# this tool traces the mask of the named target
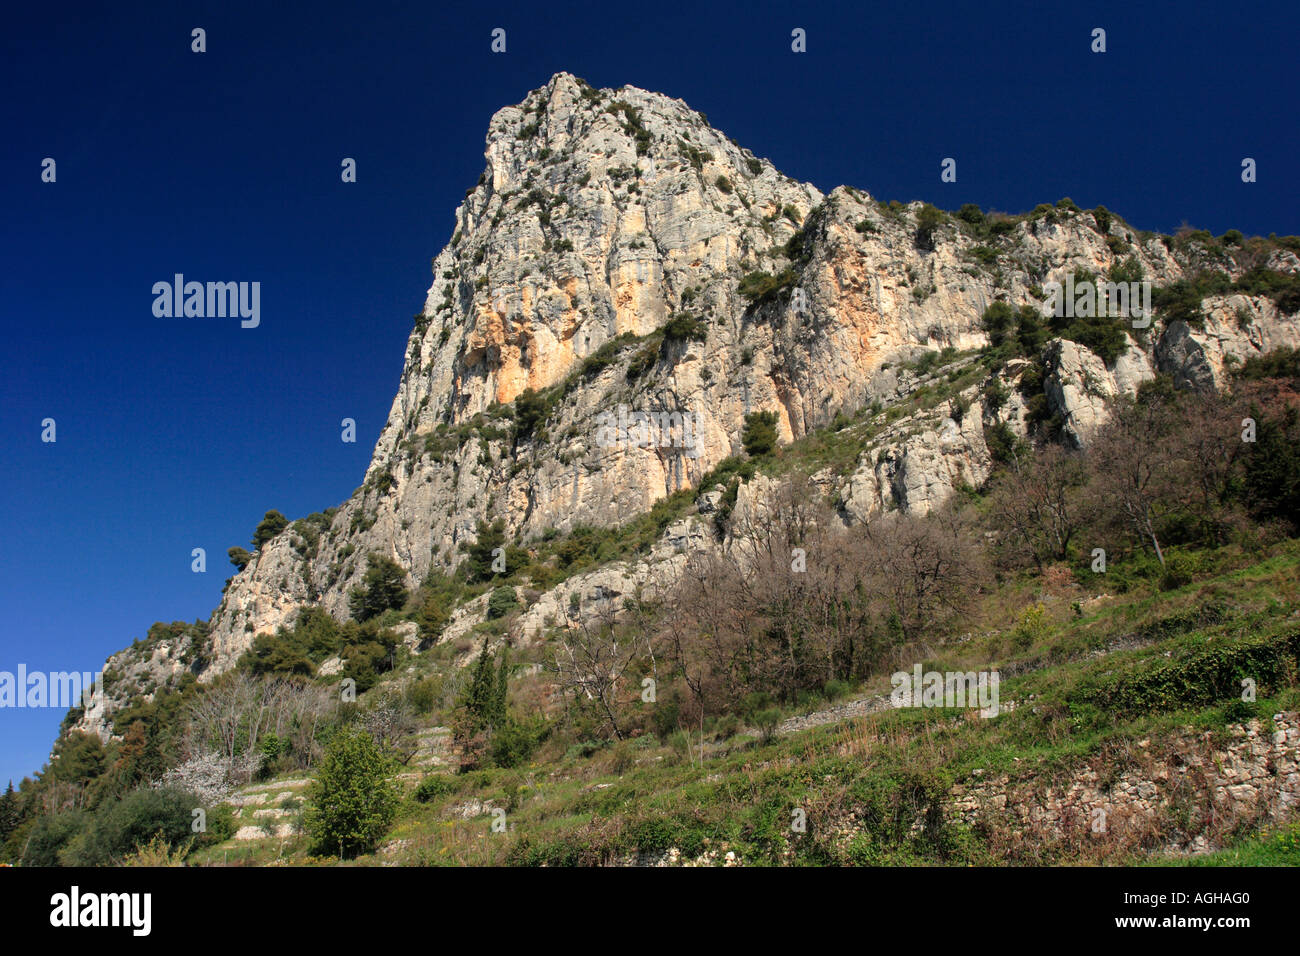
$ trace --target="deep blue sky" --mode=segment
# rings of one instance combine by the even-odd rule
[[[422,305],[431,259],[452,234],[452,211],[483,168],[483,140],[490,115],[566,69],[603,88],[628,83],[683,99],[743,145],[824,191],[846,182],[880,197],[1020,211],[1068,195],[1085,208],[1102,202],[1139,227],[1170,231],[1184,221],[1216,232],[1300,234],[1295,157],[1300,149],[1294,107],[1297,18],[1294,4],[1091,3],[673,4],[546,5],[540,11],[509,4],[222,3],[205,4],[21,5],[9,10],[0,43],[0,308],[5,334],[0,373],[0,669],[91,670],[158,620],[207,618],[219,600],[229,545],[245,545],[266,508],[297,517],[341,502],[358,485],[393,396],[413,315]],[[233,319],[154,319],[150,287],[179,271],[197,280],[261,281],[262,326],[246,331]],[[62,711],[0,710],[0,784],[40,768]],[[342,157],[358,159],[359,183],[340,183]],[[207,28],[208,53],[190,53],[190,28]],[[958,183],[939,183],[939,161],[957,158]],[[1259,182],[1240,183],[1241,157],[1257,159]],[[507,29],[507,54],[489,53],[490,30]],[[1092,27],[1107,29],[1108,53],[1089,52]],[[358,421],[356,445],[338,440],[343,416]],[[191,573],[191,548],[207,548],[208,573]],[[808,53],[789,52],[792,28],[807,29]],[[42,418],[57,419],[58,443],[40,443]],[[57,159],[57,184],[39,181],[44,157]]]

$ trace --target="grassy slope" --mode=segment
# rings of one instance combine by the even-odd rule
[[[1029,704],[986,721],[949,710],[889,710],[763,742],[751,731],[680,752],[647,738],[589,750],[543,750],[528,768],[482,771],[448,779],[449,793],[426,805],[411,801],[404,807],[386,850],[356,862],[408,864],[609,863],[631,854],[677,848],[687,858],[732,849],[748,864],[781,863],[931,864],[1129,862],[1147,860],[1153,847],[1024,846],[1003,833],[978,832],[926,813],[957,783],[997,772],[1044,787],[1094,760],[1119,776],[1139,739],[1153,740],[1152,753],[1184,727],[1221,735],[1229,722],[1300,707],[1294,679],[1261,684],[1261,699],[1252,707],[1198,685],[1169,697],[1151,675],[1165,668],[1190,667],[1214,654],[1231,655],[1297,634],[1300,543],[1287,541],[1265,556],[1218,553],[1215,560],[1226,568],[1180,590],[1156,595],[1146,591],[1090,599],[1071,582],[1052,587],[1027,579],[1010,582],[990,595],[976,623],[993,627],[934,653],[925,667],[944,670],[998,667],[1004,675],[1000,698]],[[1239,864],[1296,862],[1296,834],[1288,829],[1279,836],[1240,832],[1237,845],[1197,862]],[[304,837],[211,848],[195,861],[310,862]],[[1045,612],[1033,627],[1012,625],[1012,610],[1038,600]],[[490,809],[464,808],[476,800],[507,810],[508,832],[492,833]],[[808,816],[808,834],[796,837],[789,828],[795,807]],[[833,831],[851,822],[857,835],[841,840]],[[882,679],[854,694],[888,692]],[[919,814],[930,823],[912,833]]]

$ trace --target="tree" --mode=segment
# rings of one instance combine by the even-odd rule
[[[276,536],[288,526],[288,519],[277,510],[272,509],[266,512],[261,522],[257,526],[252,540],[253,550],[260,550],[262,546]]]
[[[486,638],[474,668],[470,683],[460,704],[468,718],[466,724],[469,732],[487,731],[503,722],[506,716],[506,704],[508,685],[508,649],[504,649],[498,665],[494,653],[489,652]]]
[[[1184,472],[1173,442],[1178,422],[1174,403],[1158,395],[1153,395],[1148,400],[1136,401],[1122,397],[1116,400],[1110,421],[1102,428],[1089,451],[1095,478],[1092,484],[1098,511],[1111,506],[1119,524],[1130,531],[1141,547],[1150,546],[1162,567],[1166,561],[1160,538],[1161,523],[1181,497],[1180,482]]]
[[[516,441],[531,437],[535,431],[547,418],[549,410],[546,400],[532,389],[527,389],[515,399],[514,418],[514,436]]]
[[[490,525],[480,520],[476,529],[476,540],[473,544],[461,543],[461,549],[469,555],[464,563],[467,582],[474,583],[491,579],[496,574],[493,565],[498,555],[498,549],[505,548],[505,521],[499,518]],[[506,553],[502,550],[500,554]]]
[[[337,854],[340,858],[351,858],[374,849],[394,820],[400,799],[393,762],[367,732],[357,728],[348,727],[339,731],[330,742],[321,761],[317,776],[308,789],[308,805],[304,813],[304,825],[312,837],[317,852]]]
[[[915,236],[915,240],[917,247],[923,250],[932,250],[935,232],[943,220],[943,213],[931,204],[925,203],[917,215],[917,228]]]
[[[405,584],[406,571],[397,563],[374,552],[369,556],[367,570],[364,576],[362,586],[353,590],[349,600],[349,607],[354,617],[362,622],[377,616],[390,609],[400,609],[409,597]]]
[[[990,505],[991,513],[1003,533],[1002,542],[1003,552],[1031,559],[1040,572],[1047,562],[1064,560],[1069,555],[1069,546],[1086,522],[1087,511],[1081,490],[1087,481],[1086,467],[1080,453],[1064,450],[1059,445],[1049,444],[1036,453],[1011,447],[1008,464],[994,479]]]
[[[487,611],[487,616],[489,620],[503,617],[519,605],[514,588],[509,586],[502,586],[493,590],[489,599]]]
[[[742,433],[742,444],[746,453],[755,458],[768,453],[776,446],[778,437],[776,428],[777,416],[774,411],[760,411],[746,416]]]
[[[0,844],[4,843],[21,822],[21,812],[17,795],[10,780],[4,794],[0,798]]]
[[[201,804],[195,795],[177,789],[144,787],[133,791],[111,805],[101,808],[94,816],[90,826],[84,833],[70,842],[59,861],[76,866],[96,866],[118,863],[126,856],[157,837],[173,848],[187,846],[192,837],[192,810]]]
[[[903,643],[913,643],[923,634],[945,625],[960,616],[981,582],[981,561],[970,536],[962,526],[958,514],[947,506],[923,516],[896,514],[882,516],[868,523],[864,530],[866,553],[863,566],[870,569],[867,585],[886,615],[891,628]]]
[[[252,555],[245,549],[241,547],[231,547],[228,551],[228,556],[231,563],[236,567],[238,571],[242,571],[252,559]]]

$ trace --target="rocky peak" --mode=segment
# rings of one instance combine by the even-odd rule
[[[824,193],[790,178],[713,128],[682,101],[632,87],[600,91],[562,72],[488,123],[484,171],[456,209],[449,242],[433,261],[433,279],[411,334],[395,398],[361,488],[319,529],[296,524],[265,545],[233,580],[210,623],[204,680],[229,668],[258,635],[289,623],[303,605],[317,604],[342,619],[372,552],[400,563],[412,584],[455,567],[483,521],[503,520],[508,538],[521,543],[547,532],[623,524],[679,489],[693,488],[725,458],[739,453],[745,417],[759,410],[775,412],[781,441],[796,439],[836,418],[918,387],[898,366],[928,350],[968,351],[987,344],[980,318],[991,303],[1041,301],[1043,285],[1083,269],[1101,276],[1122,263],[1159,285],[1179,280],[1192,261],[1112,214],[1100,218],[1067,205],[1003,222],[990,238],[947,216],[922,238],[922,203],[882,203],[850,185]],[[980,482],[990,466],[980,421],[993,415],[1024,434],[1025,404],[1016,396],[1000,411],[984,410],[973,384],[958,397],[971,411],[952,429],[939,411],[902,419],[870,449],[838,490],[844,514],[855,521],[883,508],[929,510],[960,484]],[[1224,357],[1295,339],[1294,328],[1262,300],[1248,303],[1251,324],[1234,331],[1216,311],[1206,333],[1178,330],[1136,341],[1113,368],[1074,343],[1052,349],[1046,393],[1078,444],[1105,418],[1104,398],[1132,390],[1157,367],[1196,383],[1221,377]],[[692,416],[692,444],[603,440],[602,421],[639,412]]]

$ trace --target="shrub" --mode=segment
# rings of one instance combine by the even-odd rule
[[[776,737],[776,730],[781,720],[781,711],[772,707],[755,712],[753,719],[761,734],[764,743],[769,743]]]
[[[716,186],[725,194],[731,194],[733,191],[733,186],[727,177],[719,175],[716,180]]]
[[[545,720],[538,716],[521,719],[511,715],[492,733],[489,750],[493,762],[499,767],[508,768],[516,767],[526,762],[536,751],[545,734],[546,728]]]
[[[289,523],[286,517],[277,510],[272,509],[266,512],[262,521],[257,526],[252,540],[253,550],[260,550],[262,545],[273,538],[287,527]]]
[[[415,800],[421,803],[428,803],[453,792],[456,788],[456,781],[450,775],[433,773],[426,775],[417,786],[412,794]]]
[[[925,203],[917,215],[917,227],[915,238],[917,247],[924,250],[929,250],[933,249],[934,234],[943,220],[943,213],[931,204]]]
[[[777,414],[772,411],[760,411],[746,416],[742,435],[742,444],[746,453],[752,457],[757,457],[771,452],[777,443]]]
[[[516,441],[531,436],[539,425],[545,420],[549,413],[549,408],[545,400],[532,389],[527,389],[516,398],[514,405],[514,434]]]
[[[738,293],[753,304],[763,303],[776,300],[782,291],[794,285],[796,277],[793,267],[788,267],[775,276],[763,271],[752,272],[742,278],[737,289]]]
[[[240,547],[231,547],[227,552],[231,564],[235,566],[238,571],[242,571],[252,559],[252,555],[246,550]]]
[[[187,792],[172,788],[143,788],[130,793],[115,803],[98,811],[90,828],[77,840],[68,846],[61,862],[79,866],[97,866],[115,863],[158,837],[173,849],[186,845],[195,836],[192,832],[192,810],[200,806],[198,798]]]
[[[343,728],[330,742],[321,761],[317,777],[308,790],[308,806],[304,813],[304,823],[314,842],[316,852],[348,858],[373,850],[393,822],[400,798],[392,762],[381,750],[368,733],[355,728]]]
[[[405,570],[393,560],[371,553],[368,559],[368,567],[363,579],[364,585],[353,590],[349,599],[349,607],[354,617],[359,621],[365,621],[375,617],[390,609],[401,609],[408,597],[408,592],[404,585]]]
[[[663,327],[664,341],[705,341],[707,331],[702,321],[688,313],[683,312],[675,314]]]
[[[502,586],[494,589],[488,601],[487,616],[489,620],[503,617],[519,605],[514,588],[509,586]]]

